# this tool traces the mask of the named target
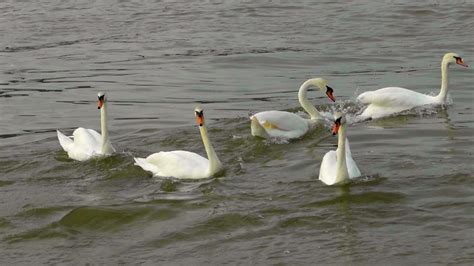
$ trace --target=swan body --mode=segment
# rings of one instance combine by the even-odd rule
[[[271,137],[276,138],[283,138],[288,139],[297,138],[305,134],[309,130],[310,124],[310,120],[301,118],[301,117],[293,113],[281,111],[264,111],[256,114],[251,117],[251,127],[252,135],[267,138]]]
[[[320,113],[317,110],[307,99],[307,91],[310,86],[314,86],[322,90],[326,88],[326,94],[331,100],[335,101],[333,94],[333,89],[327,86],[327,80],[320,78],[306,80],[300,87],[298,95],[299,101],[304,110],[310,115],[310,119],[305,119],[293,113],[281,111],[266,111],[257,113],[250,117],[251,121],[251,134],[254,136],[258,136],[264,138],[278,138],[291,139],[298,138],[306,134],[312,124],[315,124],[321,117]]]
[[[363,103],[368,105],[360,116],[375,119],[384,117],[420,106],[432,104],[440,104],[440,101],[435,97],[399,87],[388,87],[377,90],[365,92],[358,96],[358,100]]]
[[[207,159],[195,153],[187,151],[180,150],[164,152],[164,151],[152,154],[145,158],[134,158],[136,165],[147,171],[151,172],[154,176],[173,177],[180,179],[199,179],[211,177],[223,168],[222,164],[218,158],[210,141],[207,134],[207,130],[205,126],[203,110],[198,107],[195,110],[201,135],[206,152],[209,159]]]
[[[108,132],[106,123],[107,115],[105,94],[99,92],[99,109],[101,109],[101,129],[102,135],[96,131],[91,129],[87,129],[80,127],[74,130],[72,138],[67,136],[58,130],[57,131],[58,140],[62,148],[67,152],[69,157],[72,159],[80,161],[85,161],[94,157],[112,155],[115,151],[108,137]]]
[[[212,175],[209,166],[209,160],[195,153],[181,150],[175,150],[177,151],[160,152],[149,155],[146,159],[142,158],[135,158],[135,164],[147,171],[151,172],[154,176],[170,177],[170,176],[181,179],[195,179],[206,178]]]
[[[327,185],[334,185],[343,184],[354,178],[361,176],[361,173],[357,165],[352,156],[348,139],[346,137],[346,126],[345,117],[341,117],[337,118],[333,130],[333,134],[338,134],[338,147],[336,151],[330,151],[325,154],[321,163],[319,174],[319,180],[320,180]]]
[[[370,118],[375,119],[384,117],[420,106],[429,105],[441,105],[446,103],[448,88],[448,68],[451,63],[455,63],[465,67],[467,66],[459,55],[452,53],[447,53],[443,58],[441,65],[442,79],[440,93],[436,96],[427,95],[403,88],[397,87],[388,87],[373,91],[364,92],[358,96],[358,100],[367,106],[360,116],[363,118],[368,119]]]

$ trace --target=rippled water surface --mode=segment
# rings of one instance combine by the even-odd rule
[[[126,1],[25,1],[1,1],[0,9],[0,264],[118,264],[297,264],[474,264],[474,84],[472,68],[450,67],[450,105],[443,108],[426,108],[408,112],[404,115],[350,125],[348,130],[353,156],[365,177],[342,187],[327,187],[317,180],[320,163],[325,153],[335,148],[338,138],[330,136],[328,129],[316,129],[301,139],[288,143],[264,141],[250,136],[249,114],[266,110],[301,111],[297,99],[297,89],[306,78],[327,77],[339,101],[332,105],[322,93],[310,91],[310,100],[323,111],[345,110],[352,119],[362,108],[354,99],[359,93],[387,86],[401,86],[425,93],[438,93],[440,84],[440,62],[444,52],[458,52],[469,65],[474,63],[474,3],[470,1],[387,1],[380,3],[365,1],[343,1],[339,3],[312,1]],[[217,177],[195,182],[153,177],[133,164],[133,156],[143,156],[162,150],[185,149],[205,155],[192,110],[198,102],[205,109],[210,137],[226,170]],[[111,140],[119,152],[112,157],[81,162],[70,160],[59,145],[55,130],[60,129],[69,135],[78,126],[99,129],[99,115],[96,105],[97,91],[105,91],[109,99],[109,125]]]

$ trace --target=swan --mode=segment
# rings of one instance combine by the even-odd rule
[[[80,161],[85,161],[93,157],[111,155],[115,150],[109,139],[107,127],[107,100],[105,94],[99,91],[98,96],[98,109],[100,109],[101,121],[101,131],[102,135],[94,130],[80,127],[74,130],[73,135],[73,139],[65,135],[58,130],[57,131],[58,140],[63,149],[67,152],[69,157],[72,159]]]
[[[195,113],[201,136],[208,158],[207,159],[195,153],[181,150],[154,153],[145,158],[134,158],[136,165],[147,171],[151,172],[154,176],[171,177],[182,179],[198,179],[211,177],[223,168],[222,164],[217,156],[215,151],[208,137],[207,131],[204,118],[204,111],[199,107],[195,107]]]
[[[264,138],[278,138],[289,139],[298,138],[304,135],[309,129],[310,125],[311,125],[321,118],[320,114],[307,98],[307,91],[310,86],[314,86],[322,90],[326,89],[327,96],[333,101],[335,101],[332,88],[327,85],[328,81],[321,78],[313,78],[306,81],[299,87],[298,97],[299,101],[304,110],[310,115],[310,119],[305,119],[293,113],[282,111],[266,111],[257,113],[250,117],[251,121],[251,134],[254,136],[258,136]]]
[[[448,53],[444,55],[441,65],[441,75],[442,77],[440,93],[436,96],[427,95],[403,88],[397,87],[388,87],[373,91],[368,91],[361,94],[356,98],[364,104],[368,105],[367,107],[360,116],[362,119],[374,119],[392,115],[392,114],[407,110],[424,105],[442,105],[446,103],[446,101],[448,90],[448,68],[451,63],[455,63],[464,67],[468,67],[457,53]]]
[[[333,185],[346,183],[351,179],[361,176],[361,173],[351,154],[349,142],[346,136],[346,117],[341,113],[336,113],[332,133],[334,135],[338,134],[338,147],[336,151],[330,151],[325,154],[321,163],[319,174],[319,180],[320,180],[327,185]]]

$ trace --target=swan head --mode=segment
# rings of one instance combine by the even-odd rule
[[[100,92],[98,94],[98,109],[100,109],[103,107],[105,100],[106,102],[105,94],[106,93]]]
[[[346,119],[344,114],[340,112],[338,112],[334,114],[334,124],[332,128],[332,134],[335,135],[338,133],[339,129],[342,125],[346,124]]]
[[[455,63],[464,67],[468,67],[468,65],[464,63],[463,59],[456,53],[448,53],[444,55],[443,59],[443,63],[448,65],[452,63]]]
[[[327,97],[330,99],[334,102],[335,102],[335,97],[333,94],[334,90],[329,86],[328,87],[328,82],[326,79],[320,78],[313,78],[315,79],[310,79],[311,86],[312,85],[318,88],[319,88],[320,91],[324,91],[325,89]]]
[[[195,111],[195,114],[197,123],[201,128],[204,124],[204,116],[203,109],[199,106],[197,106],[194,111]]]

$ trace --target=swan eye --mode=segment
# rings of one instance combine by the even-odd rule
[[[105,94],[100,96],[97,98],[100,100],[104,100]]]
[[[203,116],[203,111],[202,110],[200,111],[195,111],[196,115],[196,116],[201,117]]]
[[[340,117],[335,120],[335,124],[340,125],[341,123],[341,121],[342,117]]]

